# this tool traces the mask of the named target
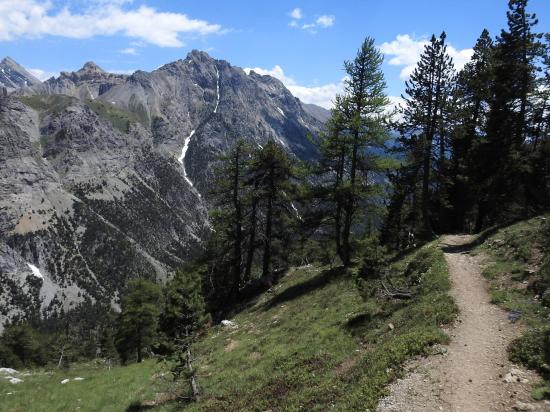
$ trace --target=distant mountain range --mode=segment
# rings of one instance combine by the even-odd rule
[[[0,98],[0,285],[0,325],[14,316],[50,315],[62,309],[66,310],[87,299],[117,306],[119,292],[128,279],[141,276],[163,280],[196,253],[209,229],[207,215],[212,168],[219,155],[226,152],[238,137],[259,146],[272,139],[291,154],[303,159],[315,158],[316,150],[306,136],[321,131],[329,112],[321,107],[304,104],[294,97],[279,80],[252,72],[247,75],[242,69],[198,51],[192,51],[185,59],[167,64],[152,72],[138,71],[131,75],[107,73],[91,61],[75,72],[62,72],[59,77],[41,82],[13,60],[6,58],[0,63],[0,85],[9,91],[8,97]]]

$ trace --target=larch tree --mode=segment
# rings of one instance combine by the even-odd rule
[[[336,98],[334,108],[326,131],[320,138],[318,142],[321,154],[319,163],[320,185],[316,190],[333,225],[333,231],[337,252],[344,265],[349,267],[353,255],[352,244],[352,234],[360,218],[365,216],[366,206],[378,193],[377,175],[387,168],[382,149],[388,138],[387,118],[389,101],[385,93],[386,85],[381,67],[384,58],[375,45],[374,39],[367,37],[359,49],[355,59],[343,63],[347,74],[344,93]]]

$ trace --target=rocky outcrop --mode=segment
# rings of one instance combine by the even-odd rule
[[[249,76],[241,69],[194,50],[184,59],[166,65],[150,73],[139,71],[130,76],[106,73],[93,63],[88,63],[79,71],[59,76],[0,100],[0,285],[0,324],[13,317],[48,315],[87,299],[116,307],[119,293],[128,279],[139,276],[163,280],[200,250],[202,240],[208,232],[209,183],[214,162],[240,137],[258,146],[272,139],[292,154],[304,159],[317,155],[306,135],[320,131],[323,123],[306,112],[302,104],[278,80],[251,72]]]

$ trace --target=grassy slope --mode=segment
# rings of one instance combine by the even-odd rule
[[[198,403],[188,406],[192,411],[267,410],[325,410],[332,405],[339,410],[374,410],[378,400],[385,392],[386,384],[400,374],[399,365],[411,356],[425,352],[431,344],[447,340],[438,326],[453,319],[456,308],[446,292],[449,288],[447,268],[442,255],[438,248],[431,244],[432,267],[423,277],[417,298],[407,302],[403,301],[395,302],[379,298],[368,303],[369,311],[359,296],[354,282],[351,278],[325,268],[303,268],[292,271],[275,290],[232,319],[239,327],[233,330],[217,326],[195,348],[200,383],[205,394]],[[403,269],[407,261],[401,261],[398,266]]]
[[[234,329],[215,326],[197,343],[194,350],[199,381],[204,394],[198,403],[185,405],[191,411],[326,410],[332,406],[339,410],[374,410],[388,383],[401,374],[400,365],[411,356],[427,352],[430,344],[447,340],[439,325],[453,320],[456,309],[447,292],[449,288],[447,268],[441,252],[434,244],[425,247],[431,268],[422,275],[416,274],[421,279],[416,288],[416,297],[409,301],[392,301],[376,297],[366,304],[362,301],[351,276],[323,267],[295,268],[275,287],[232,319],[238,326]],[[39,374],[25,378],[25,382],[19,385],[0,382],[0,402],[3,410],[13,411],[26,410],[74,410],[78,404],[82,410],[125,410],[137,401],[155,399],[154,393],[167,391],[171,386],[167,380],[151,377],[165,366],[149,361],[144,364],[115,368],[109,372],[82,365],[67,373]],[[397,263],[394,282],[398,283],[410,256]],[[162,411],[181,410],[184,405],[170,402],[155,409]],[[82,376],[86,380],[60,385],[59,381],[70,376]]]
[[[15,385],[4,379],[0,379],[0,410],[13,412],[18,411],[46,412],[55,411],[108,411],[117,412],[124,411],[131,404],[145,398],[152,398],[155,391],[157,379],[153,376],[161,370],[161,365],[152,360],[139,364],[135,364],[125,367],[116,367],[109,370],[103,366],[92,363],[77,365],[66,371],[33,371],[30,376],[15,375],[24,381]],[[83,377],[83,381],[73,381],[73,377]],[[72,380],[62,385],[61,381],[68,378]]]
[[[539,217],[522,221],[494,232],[480,245],[473,252],[488,255],[491,262],[482,273],[491,283],[491,298],[494,303],[509,311],[522,311],[520,321],[526,325],[527,331],[523,338],[511,345],[511,355],[514,361],[523,362],[534,368],[534,364],[529,365],[527,359],[533,356],[542,356],[542,350],[529,336],[533,333],[549,327],[550,309],[542,304],[541,299],[535,296],[528,286],[536,277],[536,272],[543,256],[543,247],[548,246],[545,239],[541,238],[540,232],[545,221]],[[547,380],[541,387],[535,388],[534,395],[537,399],[550,396],[550,380]]]
[[[147,115],[143,110],[131,111],[120,108],[108,102],[97,100],[87,100],[83,102],[101,118],[111,123],[117,129],[124,133],[128,133],[128,128],[131,123],[141,123],[146,129],[148,126],[148,120]],[[72,104],[79,101],[76,98],[64,95],[36,95],[32,96],[23,96],[19,98],[23,103],[36,110],[42,114],[40,115],[58,114]]]

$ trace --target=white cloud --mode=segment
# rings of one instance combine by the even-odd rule
[[[304,16],[300,8],[294,8],[289,14],[292,18],[288,25],[291,27],[306,30],[313,34],[317,33],[316,29],[321,28],[328,28],[334,25],[335,21],[335,16],[331,15],[322,15],[318,17],[315,21],[309,23],[299,24],[298,20],[301,20]]]
[[[26,70],[34,76],[41,81],[43,81],[47,80],[52,77],[57,77],[59,76],[59,72],[44,71],[45,70],[39,69],[26,68]]]
[[[398,66],[404,66],[401,71],[400,75],[401,79],[405,80],[409,78],[415,67],[425,47],[430,41],[426,38],[416,39],[407,34],[403,35],[397,35],[395,40],[389,42],[385,42],[380,45],[380,50],[386,55],[391,57],[387,64]],[[447,49],[449,55],[453,58],[456,70],[459,70],[469,61],[473,53],[472,49],[457,50],[452,45],[448,44]]]
[[[121,50],[120,49],[120,53],[124,54],[133,55],[137,55],[139,54],[136,48],[134,47],[127,47],[129,48],[125,48]]]
[[[325,28],[333,26],[335,21],[335,16],[323,15],[319,17],[318,17],[316,21],[316,23],[317,25]]]
[[[278,79],[285,85],[294,96],[299,98],[302,102],[315,104],[328,109],[332,108],[333,104],[333,100],[338,93],[342,93],[344,88],[343,78],[339,83],[331,83],[319,86],[314,86],[310,87],[297,84],[293,78],[285,75],[284,71],[281,66],[275,65],[271,70],[260,68],[244,68],[245,72],[250,73],[251,70],[262,75],[269,75]]]
[[[35,0],[0,0],[0,41],[10,41],[21,37],[32,38],[39,38],[48,35],[79,39],[90,38],[96,36],[110,36],[119,34],[162,47],[180,47],[184,45],[182,37],[187,36],[200,36],[223,33],[222,27],[217,24],[211,24],[203,20],[192,19],[184,14],[168,12],[159,12],[153,8],[143,5],[138,8],[122,9],[123,0],[100,0],[97,6],[80,13],[73,13],[67,6],[58,11],[52,11],[52,2]]]
[[[300,8],[294,8],[289,14],[293,19],[298,20],[302,18],[303,17],[302,12]]]

